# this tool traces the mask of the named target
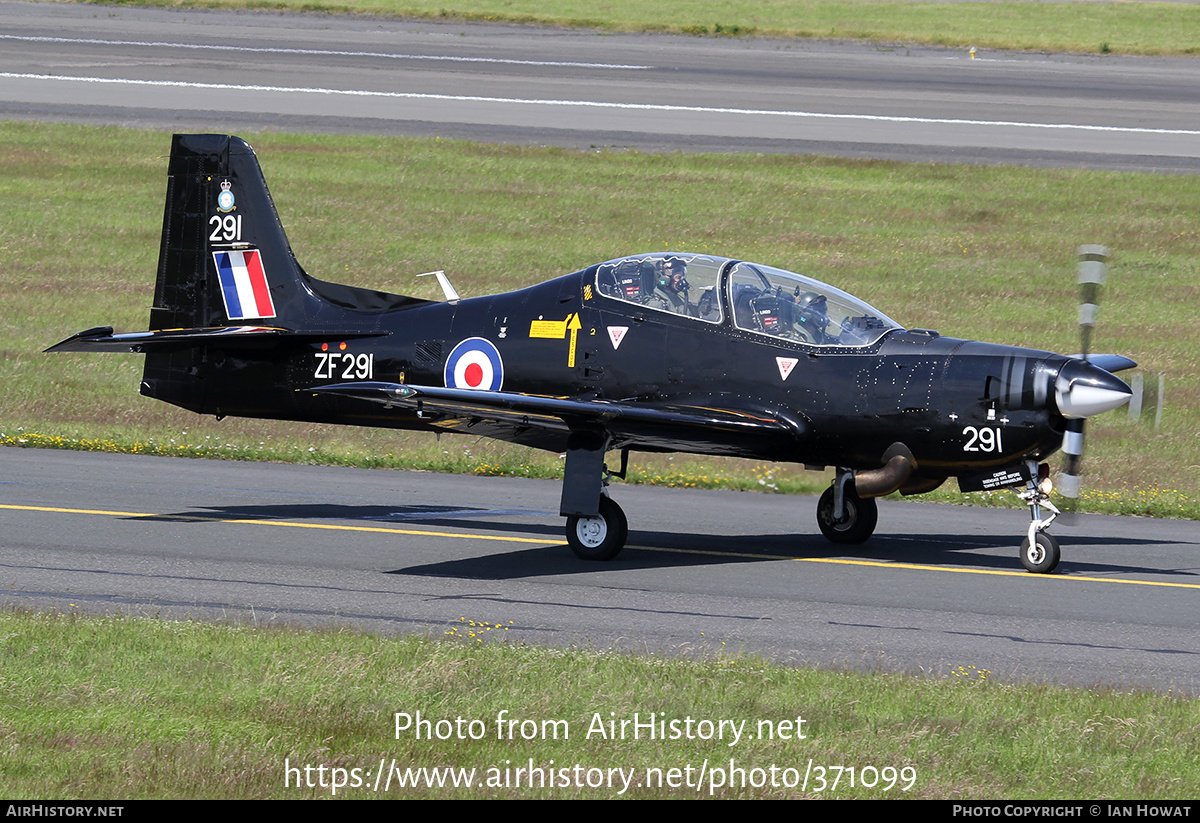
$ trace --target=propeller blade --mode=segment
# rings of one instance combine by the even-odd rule
[[[1139,372],[1132,375],[1130,382],[1132,392],[1127,413],[1127,421],[1131,423],[1139,423],[1144,413],[1147,420],[1152,420],[1155,429],[1160,428],[1162,420],[1165,383],[1165,378],[1164,374],[1151,375],[1148,382],[1145,375]]]
[[[1062,511],[1067,516],[1064,520],[1065,524],[1070,525],[1071,517],[1075,512],[1081,491],[1082,462],[1084,443],[1084,418],[1068,420],[1063,443],[1063,450],[1065,457],[1063,468],[1056,483],[1056,489],[1066,501]]]
[[[1105,279],[1108,249],[1097,245],[1085,245],[1078,248],[1078,281],[1080,285],[1079,319],[1081,342],[1081,368],[1076,370],[1065,367],[1060,373],[1055,389],[1059,411],[1068,419],[1063,444],[1065,459],[1057,484],[1058,491],[1066,500],[1064,511],[1068,522],[1073,519],[1081,489],[1082,458],[1084,447],[1084,420],[1088,417],[1116,407],[1129,400],[1130,390],[1123,382],[1089,363],[1090,342],[1099,308],[1099,295]]]
[[[1080,285],[1080,297],[1079,320],[1081,331],[1081,349],[1084,362],[1088,360],[1091,333],[1094,328],[1099,307],[1099,293],[1105,279],[1108,256],[1108,248],[1097,245],[1085,245],[1078,248],[1078,281]]]

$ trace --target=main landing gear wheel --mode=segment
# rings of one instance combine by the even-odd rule
[[[848,483],[844,493],[843,505],[844,515],[841,520],[834,520],[834,487],[827,488],[820,498],[817,509],[817,519],[820,529],[826,538],[832,542],[843,544],[856,544],[864,542],[874,533],[878,519],[877,501],[873,498],[860,499]]]
[[[1055,538],[1046,532],[1038,532],[1035,537],[1035,541],[1032,545],[1027,537],[1022,542],[1020,552],[1020,558],[1023,565],[1029,572],[1045,574],[1052,572],[1057,566],[1061,556],[1059,544]]]
[[[568,518],[566,528],[566,538],[573,552],[580,558],[586,560],[603,561],[614,559],[624,546],[628,532],[627,520],[620,506],[606,496],[601,496],[599,503],[599,510],[597,516],[585,516],[573,515]]]

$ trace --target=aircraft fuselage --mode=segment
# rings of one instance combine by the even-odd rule
[[[187,386],[156,381],[152,355],[147,363],[147,393],[201,413],[440,431],[438,415],[375,408],[351,399],[308,393],[305,388],[351,381],[382,381],[437,386],[446,385],[446,357],[463,340],[485,337],[502,357],[502,390],[529,394],[728,408],[788,416],[796,422],[797,436],[765,443],[756,438],[740,443],[722,435],[705,444],[660,433],[639,443],[638,449],[733,454],[750,458],[874,469],[893,443],[907,445],[924,474],[953,475],[968,463],[974,472],[1045,456],[1059,448],[1064,427],[1045,402],[1059,371],[1069,358],[1040,351],[948,338],[927,331],[893,330],[864,348],[819,347],[737,329],[729,322],[699,326],[693,318],[637,308],[596,293],[584,298],[596,275],[592,268],[516,292],[361,315],[355,327],[384,334],[341,341],[254,347],[237,352],[226,348],[192,350]],[[554,450],[566,450],[566,435],[542,430],[504,434],[480,420],[478,433]],[[786,372],[779,359],[797,362]],[[450,429],[472,431],[457,423]]]

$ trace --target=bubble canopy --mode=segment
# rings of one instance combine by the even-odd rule
[[[889,331],[904,328],[871,305],[837,288],[805,275],[761,264],[699,254],[666,252],[635,255],[608,261],[596,267],[595,283],[598,293],[628,303],[713,324],[729,323],[744,331],[813,346],[864,347],[872,344]]]

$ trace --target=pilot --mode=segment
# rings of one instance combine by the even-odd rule
[[[834,341],[826,331],[830,323],[827,300],[826,296],[811,291],[797,294],[795,298],[796,310],[796,321],[804,331],[814,342],[820,344]]]
[[[657,278],[656,286],[668,308],[677,313],[688,313],[688,293],[690,286],[686,278],[687,269],[686,264],[682,259],[672,257],[660,262],[657,266]]]

